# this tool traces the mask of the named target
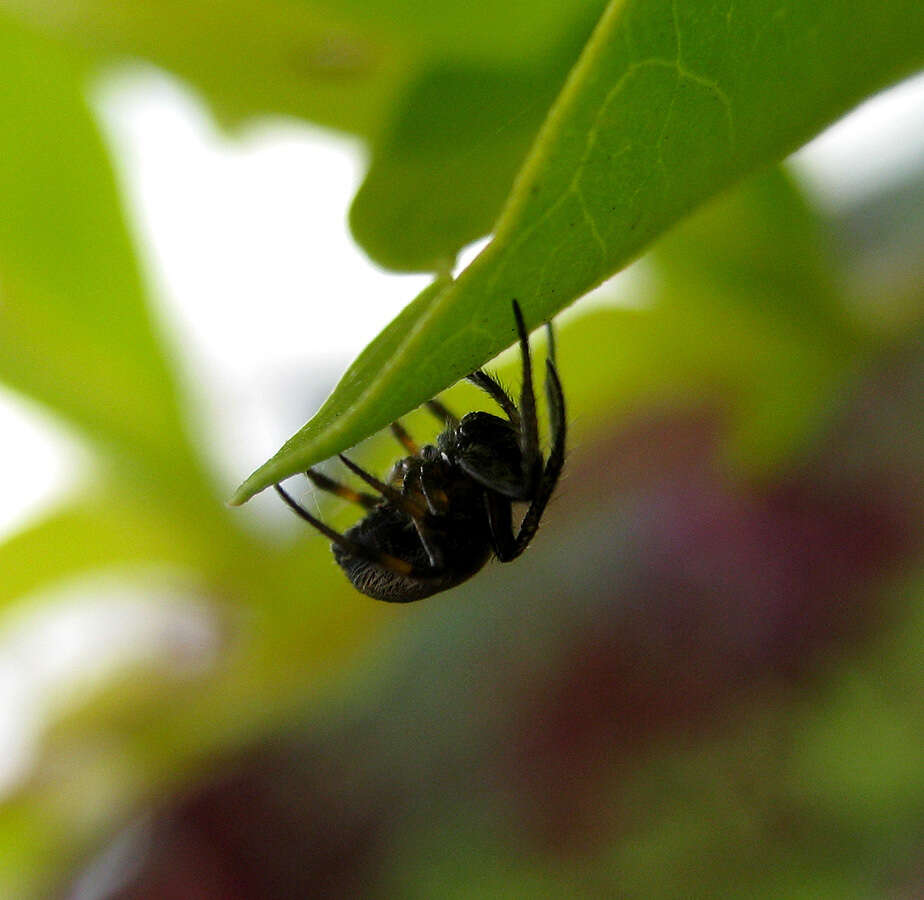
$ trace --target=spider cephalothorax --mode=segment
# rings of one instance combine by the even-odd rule
[[[376,494],[355,491],[310,468],[306,474],[316,487],[358,503],[368,511],[365,517],[342,535],[304,510],[278,483],[275,489],[297,514],[331,539],[335,559],[358,591],[380,600],[400,603],[418,600],[461,583],[481,569],[492,554],[503,563],[517,558],[533,538],[563,466],[566,429],[563,393],[556,369],[553,334],[550,324],[545,386],[550,415],[551,449],[545,461],[540,450],[528,336],[519,306],[514,300],[513,307],[522,359],[522,384],[519,408],[496,379],[479,369],[467,377],[496,400],[506,418],[483,412],[469,412],[460,421],[438,401],[428,401],[427,408],[447,426],[434,444],[419,448],[398,421],[390,428],[410,455],[397,462],[384,483],[341,455],[344,465],[375,490]],[[513,534],[513,502],[529,503],[517,533]]]

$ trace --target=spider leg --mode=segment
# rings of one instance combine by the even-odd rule
[[[394,488],[380,481],[347,458],[344,454],[340,454],[341,461],[355,474],[381,493],[391,502],[407,514],[413,523],[433,571],[425,573],[415,572],[415,577],[425,574],[433,576],[437,574],[445,567],[442,554],[429,538],[429,531],[424,520],[428,512],[427,508]],[[425,496],[421,482],[421,489]]]
[[[546,364],[546,378],[545,387],[550,413],[552,444],[536,493],[522,522],[516,540],[513,557],[520,555],[536,533],[540,520],[557,482],[564,463],[566,432],[565,403],[559,377],[553,360],[549,357]]]
[[[448,495],[439,482],[432,477],[432,470],[424,466],[420,466],[416,473],[421,493],[431,514],[436,515],[444,515],[448,513],[450,504]]]
[[[550,321],[546,323],[547,341],[547,356],[552,362],[557,372],[557,363],[556,344],[554,332]]]
[[[362,506],[368,510],[375,508],[380,502],[376,496],[363,492],[356,491],[331,479],[319,471],[312,469],[307,469],[306,475],[313,485],[319,489],[336,495]]]
[[[513,400],[506,391],[493,377],[480,368],[468,375],[467,379],[490,395],[501,408],[513,425],[520,427],[520,415]]]
[[[406,576],[415,574],[413,566],[407,562],[387,554],[376,551],[349,539],[310,514],[299,504],[277,483],[274,487],[283,500],[296,514],[315,528],[344,550],[352,555],[369,561],[387,570]]]
[[[339,454],[339,458],[348,469],[380,493],[397,507],[414,519],[425,517],[427,510],[414,500],[389,485],[382,482],[350,460],[343,454]]]
[[[415,517],[412,520],[423,548],[427,555],[432,571],[428,574],[435,575],[444,570],[445,564],[444,557],[441,551],[430,539],[430,533],[425,523]]]
[[[412,438],[400,422],[396,420],[390,427],[393,434],[411,456],[415,456],[419,454],[420,448]]]
[[[493,552],[500,562],[508,562],[516,557],[516,543],[513,532],[512,521],[512,504],[510,500],[495,493],[489,491],[484,493],[489,530]]]
[[[446,426],[452,428],[458,427],[459,419],[439,401],[434,399],[426,402],[425,407]]]
[[[520,448],[523,468],[524,484],[531,496],[534,492],[535,486],[539,480],[542,460],[539,444],[538,425],[536,412],[535,395],[533,387],[529,339],[519,304],[513,300],[513,306],[521,351],[523,374],[520,401]]]

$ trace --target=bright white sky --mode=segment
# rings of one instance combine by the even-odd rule
[[[218,131],[200,100],[184,86],[152,68],[119,71],[95,86],[93,102],[114,152],[131,219],[165,335],[182,362],[184,387],[194,396],[197,436],[204,447],[219,448],[214,460],[228,491],[308,419],[345,366],[430,279],[423,276],[395,276],[374,268],[350,240],[345,215],[362,176],[366,157],[358,142],[292,121],[266,121],[232,140]],[[15,619],[0,621],[0,787],[24,765],[37,728],[37,702],[100,654],[99,640],[118,644],[100,623],[109,615],[69,597],[62,607],[67,628],[40,613],[30,628]],[[798,172],[819,202],[831,208],[854,201],[905,167],[924,161],[924,79],[923,75],[871,100],[803,149],[794,160]],[[86,461],[59,423],[0,387],[0,434],[4,435],[0,483],[0,538],[34,517],[75,483]],[[130,612],[138,598],[122,594],[104,609],[123,608],[122,640],[136,652],[177,626],[169,603],[154,625]],[[66,654],[66,671],[43,664],[47,663]]]

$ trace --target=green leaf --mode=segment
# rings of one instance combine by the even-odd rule
[[[374,260],[391,269],[410,271],[449,271],[461,247],[490,232],[532,141],[594,25],[600,10],[593,3],[584,18],[560,35],[543,57],[516,65],[480,65],[442,61],[427,70],[408,89],[387,132],[376,141],[371,166],[350,210],[350,223],[354,238]]]
[[[406,94],[394,125],[376,145],[370,168],[350,210],[350,227],[354,237],[372,259],[384,266],[398,271],[450,271],[460,248],[490,231],[516,174],[568,69],[563,66],[548,66],[538,69],[463,68],[444,65],[428,72]]]
[[[0,569],[5,573],[0,588],[0,610],[23,597],[57,581],[104,567],[157,562],[192,566],[202,561],[200,527],[190,519],[188,528],[177,527],[181,518],[150,503],[142,505],[136,496],[119,496],[113,491],[101,491],[98,485],[93,493],[74,500],[0,544]]]
[[[136,3],[131,0],[76,0],[65,5],[53,0],[0,0],[0,6],[52,31],[65,35],[102,60],[142,57],[181,76],[204,92],[219,115],[229,123],[265,113],[290,115],[373,138],[391,118],[391,110],[400,100],[407,84],[434,61],[457,61],[470,64],[522,63],[543,57],[575,23],[601,7],[601,0],[573,0],[569,3],[520,1],[488,5],[476,10],[465,0],[445,0],[422,4],[413,0],[397,3],[386,0],[240,0]]]
[[[356,443],[459,379],[514,341],[511,301],[518,298],[531,328],[550,317],[634,258],[645,246],[698,204],[753,170],[785,155],[864,97],[924,62],[924,6],[913,0],[885,5],[846,0],[812,3],[727,0],[711,4],[681,4],[667,0],[630,0],[611,4],[553,108],[521,172],[491,243],[454,284],[430,287],[363,352],[318,415],[239,488],[232,501],[239,504],[264,487]]]
[[[82,69],[58,47],[0,16],[0,225],[0,379],[58,411],[87,432],[134,457],[168,460],[172,468],[188,457],[174,387],[148,313],[140,277],[105,148],[85,102]]]
[[[12,0],[0,1],[48,29],[66,35],[103,60],[128,54],[144,57],[176,73],[204,92],[221,119],[231,123],[256,114],[279,113],[305,118],[371,138],[374,163],[353,213],[354,233],[374,258],[393,268],[433,271],[465,244],[487,232],[495,220],[515,174],[549,106],[605,4],[602,0],[574,0],[568,4],[519,0],[474,8],[464,0],[438,0],[432,3],[350,0],[321,4],[306,2],[191,2],[177,5],[124,3],[117,0],[79,0],[64,7],[53,0],[39,0],[23,8]]]
[[[328,5],[351,20],[380,28],[415,44],[432,59],[474,62],[524,61],[544,58],[558,46],[562,34],[572,31],[575,23],[600,14],[604,4],[599,0],[570,0],[566,4],[555,0],[505,0],[499,3],[473,5],[469,0],[433,0],[429,3],[418,0],[328,0]]]
[[[401,42],[382,29],[366,27],[308,2],[233,0],[226,2],[136,3],[131,0],[81,0],[63,5],[54,0],[35,0],[27,5],[11,0],[0,0],[0,5],[53,33],[64,35],[102,62],[140,56],[185,78],[206,94],[216,111],[229,123],[265,113],[292,115],[361,134],[376,134],[417,62],[409,42]]]
[[[750,477],[763,475],[801,451],[838,410],[837,394],[872,350],[871,338],[858,330],[833,290],[840,279],[835,262],[822,252],[821,227],[790,180],[776,169],[753,177],[741,187],[709,204],[655,246],[645,271],[649,273],[645,308],[599,308],[568,323],[558,337],[558,357],[573,418],[571,432],[575,444],[590,442],[601,425],[667,405],[704,404],[719,410],[728,427],[724,453]],[[515,365],[501,369],[501,378],[516,384],[517,374]]]

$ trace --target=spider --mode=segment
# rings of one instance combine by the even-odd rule
[[[506,418],[479,411],[467,413],[460,421],[440,401],[430,400],[425,407],[446,426],[434,444],[420,448],[397,420],[390,429],[410,455],[397,462],[384,483],[341,454],[339,459],[377,494],[356,491],[311,468],[305,473],[315,486],[366,508],[366,516],[342,535],[306,511],[278,483],[274,486],[289,508],[332,541],[333,556],[357,590],[379,600],[404,603],[419,600],[458,585],[476,574],[493,554],[501,563],[515,560],[531,542],[563,467],[566,431],[564,400],[555,362],[554,334],[549,323],[545,387],[550,416],[551,448],[545,463],[540,449],[528,335],[518,302],[512,301],[522,360],[522,382],[519,409],[507,391],[489,374],[479,369],[466,377],[497,401]],[[515,501],[530,503],[518,531],[514,536],[512,508]]]

